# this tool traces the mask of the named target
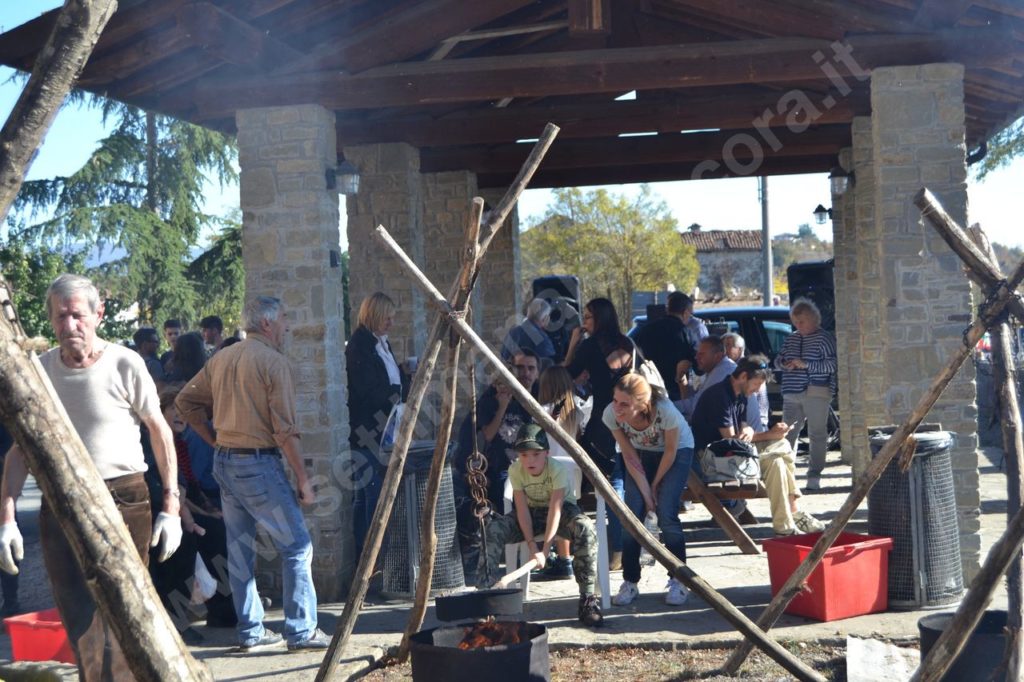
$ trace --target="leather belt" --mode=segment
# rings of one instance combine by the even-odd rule
[[[280,451],[278,447],[262,448],[252,448],[226,447],[218,446],[217,450],[226,454],[233,455],[251,456],[268,455],[280,457]]]

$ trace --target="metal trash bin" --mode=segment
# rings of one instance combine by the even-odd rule
[[[907,474],[900,473],[898,457],[892,460],[869,494],[869,534],[891,537],[894,542],[889,558],[888,581],[889,605],[892,610],[910,610],[942,607],[958,601],[964,590],[956,506],[950,452],[954,439],[953,433],[941,431],[915,433],[916,448]],[[890,437],[889,433],[873,432],[870,439],[872,457],[876,456]]]
[[[410,446],[399,489],[384,537],[381,564],[384,594],[393,597],[410,597],[414,595],[418,578],[420,554],[420,520],[422,515],[434,446],[434,441],[416,441]],[[430,592],[456,589],[465,586],[461,556],[456,533],[456,516],[450,463],[446,462],[442,476],[435,518],[435,532],[437,536],[437,550]]]

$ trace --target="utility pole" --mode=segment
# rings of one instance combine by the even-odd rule
[[[763,306],[772,306],[773,292],[772,248],[769,228],[768,205],[768,178],[762,175],[759,179],[759,197],[761,204],[763,275]]]

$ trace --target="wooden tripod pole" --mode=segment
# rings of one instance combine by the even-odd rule
[[[395,444],[383,482],[378,503],[345,605],[328,649],[317,673],[316,682],[337,679],[339,661],[354,627],[357,616],[364,602],[371,574],[379,553],[387,523],[401,479],[402,472],[421,403],[429,385],[444,337],[448,330],[448,317],[439,314],[431,328],[421,364],[416,373],[399,426]],[[557,126],[548,123],[512,186],[488,221],[488,226],[495,230],[500,226],[535,172],[560,129]],[[454,299],[466,277],[461,271],[451,288],[450,297]],[[477,268],[489,244],[489,239],[480,244],[477,254]],[[471,285],[475,280],[475,271],[470,279]]]
[[[1015,290],[1024,278],[1024,260],[1017,267],[1008,283],[999,283],[988,290],[992,300],[984,309],[980,316],[965,333],[963,345],[958,348],[945,367],[933,380],[929,388],[918,402],[907,421],[896,430],[869,465],[834,518],[808,555],[784,584],[757,621],[764,630],[771,628],[794,597],[804,589],[805,582],[849,522],[857,508],[880,477],[889,463],[901,450],[906,439],[913,434],[968,357],[987,329],[993,325],[1008,305],[1019,303]],[[724,674],[735,675],[752,649],[748,642],[743,642],[732,653],[723,669]],[[954,227],[947,239],[963,249],[976,251],[959,228]],[[931,221],[931,216],[926,212],[925,217]]]
[[[1008,528],[991,550],[982,569],[975,578],[949,625],[935,643],[912,680],[939,680],[953,664],[991,601],[1000,577],[1009,569],[1008,582],[1009,606],[1004,662],[1007,680],[1020,680],[1021,652],[1021,545],[1024,540],[1024,516],[1021,512],[1021,458],[1023,453],[1020,411],[1015,380],[1014,361],[1009,352],[1012,347],[1009,326],[1001,322],[993,335],[993,374],[999,388],[1004,449],[1007,463]],[[997,262],[989,244],[981,230],[972,230],[973,237],[994,270],[998,272]]]
[[[456,335],[450,334],[447,358],[447,385],[443,398],[438,435],[426,489],[420,529],[421,543],[421,553],[418,578],[413,606],[397,655],[398,662],[404,662],[408,656],[410,638],[422,625],[429,597],[437,549],[437,538],[435,528],[436,507],[456,410],[461,339]],[[452,304],[453,310],[465,312],[471,289],[472,274],[476,268],[478,241],[484,202],[478,196],[473,202],[467,227],[459,292]]]
[[[1021,507],[1024,496],[1024,480],[1021,475],[1024,470],[1024,429],[1022,429],[1016,365],[1013,354],[1012,334],[1010,325],[1004,321],[993,336],[992,355],[993,374],[1000,407],[1004,456],[1007,469],[1007,517],[1008,523]],[[1019,554],[1007,573],[1008,611],[1004,665],[1007,679],[1019,680],[1024,676],[1024,638],[1022,634],[1022,621],[1024,617],[1024,562]],[[998,260],[987,237],[980,227],[975,226],[968,230],[971,237],[986,255],[995,270],[999,271]]]
[[[765,653],[800,680],[823,680],[822,676],[802,662],[779,644],[768,637],[709,584],[680,561],[652,536],[618,497],[607,480],[574,438],[567,434],[515,378],[503,363],[476,334],[472,328],[452,310],[450,305],[382,226],[378,226],[374,233],[375,238],[396,256],[402,268],[426,294],[431,303],[449,318],[451,325],[460,336],[479,353],[496,374],[506,382],[516,399],[545,431],[564,447],[622,523],[626,530],[679,580],[699,595],[745,636],[755,641]]]

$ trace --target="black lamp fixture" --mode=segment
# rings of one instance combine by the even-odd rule
[[[831,208],[826,209],[823,205],[820,204],[814,209],[813,214],[815,218],[815,223],[819,225],[825,224],[826,218],[831,219],[833,212]]]
[[[360,177],[358,169],[350,162],[345,160],[335,168],[328,168],[325,173],[326,181],[326,185],[328,189],[337,189],[338,193],[345,195],[354,195],[358,193]]]
[[[834,166],[829,173],[829,177],[831,192],[833,196],[842,196],[849,188],[855,184],[855,177],[853,171],[847,171],[839,166]]]

